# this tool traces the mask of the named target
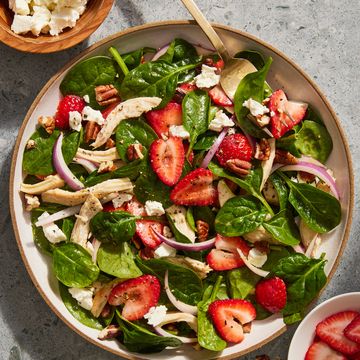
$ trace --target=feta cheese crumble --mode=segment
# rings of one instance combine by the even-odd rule
[[[158,246],[154,252],[154,257],[157,258],[168,257],[172,257],[176,256],[176,249],[164,243],[162,243],[162,244]]]
[[[60,228],[53,222],[42,226],[43,231],[46,238],[53,244],[55,244],[67,240],[66,236]],[[45,212],[40,216],[39,216],[38,220],[41,220],[49,216],[49,213]]]
[[[210,67],[206,65],[203,64],[201,73],[195,77],[195,83],[197,87],[202,88],[209,88],[214,86],[218,84],[220,80],[220,75],[217,75],[216,72],[217,69],[214,67]]]
[[[82,112],[82,119],[86,121],[92,121],[96,122],[100,126],[104,124],[105,121],[102,114],[99,110],[95,110],[88,106],[85,106]]]
[[[82,118],[81,114],[77,111],[70,111],[69,114],[69,122],[70,128],[78,132],[80,132],[82,127],[81,124]]]
[[[151,201],[149,200],[145,202],[145,210],[147,215],[150,216],[160,216],[166,213],[161,203],[156,201]]]
[[[220,132],[222,131],[224,127],[232,127],[236,124],[222,111],[224,110],[220,110],[216,112],[215,117],[210,123],[209,125],[209,129],[213,131]]]
[[[260,268],[264,265],[267,260],[267,254],[258,250],[259,249],[253,248],[249,251],[248,257],[248,261],[253,265],[256,267]]]
[[[112,199],[112,202],[115,209],[120,207],[126,202],[131,200],[133,196],[130,194],[124,193],[120,193],[116,198]]]
[[[87,94],[83,96],[83,98],[86,103],[90,103],[90,101],[89,94],[88,96]]]
[[[265,115],[263,114],[269,113],[269,109],[265,106],[255,100],[251,98],[248,98],[250,99],[244,101],[243,104],[243,106],[249,109],[251,114],[251,115],[256,116],[254,117]]]
[[[30,10],[29,5],[27,0],[9,0],[9,7],[15,14],[20,15],[28,15],[30,14]]]
[[[154,307],[154,306],[149,309],[148,313],[144,315],[144,318],[147,319],[148,324],[154,326],[156,326],[162,323],[165,319],[167,311],[167,307],[165,305],[161,305]]]
[[[90,311],[93,305],[93,301],[94,289],[92,288],[88,289],[84,288],[69,288],[68,290],[72,297],[77,300],[78,304],[83,308]]]
[[[189,139],[190,137],[190,133],[185,129],[183,125],[171,125],[169,129],[170,136],[179,137],[182,139]]]

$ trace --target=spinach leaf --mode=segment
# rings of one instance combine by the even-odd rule
[[[276,266],[272,270],[272,275],[277,276],[283,279],[287,286],[287,302],[283,312],[284,315],[301,314],[316,296],[326,283],[326,276],[324,270],[326,260],[322,259],[311,259],[302,254],[296,253],[280,260]]]
[[[280,139],[277,139],[276,143],[276,147],[283,150],[287,151],[294,155],[295,157],[299,158],[301,157],[301,153],[298,148],[297,145],[298,132],[293,131],[289,131],[289,135],[281,137]]]
[[[68,290],[68,287],[59,282],[59,290],[61,298],[65,306],[72,316],[76,319],[81,323],[91,328],[100,330],[104,327],[102,323],[96,318],[91,314],[91,312],[83,308],[78,304],[77,300],[72,297]]]
[[[265,263],[262,267],[263,270],[270,271],[276,266],[281,259],[287,257],[293,253],[295,252],[289,247],[280,246],[276,245],[277,246],[271,246],[270,248],[271,250]]]
[[[92,261],[90,254],[80,245],[73,243],[66,243],[53,248],[53,264],[55,275],[60,282],[69,287],[75,287],[82,288],[90,285],[99,277],[99,269]]]
[[[193,62],[197,62],[199,59],[197,52],[194,46],[186,41],[179,38],[175,38],[171,43],[165,54],[164,54],[157,60],[163,60],[169,63],[175,63],[187,59]]]
[[[259,52],[254,50],[244,50],[239,52],[233,57],[238,58],[240,58],[248,60],[259,70],[264,67],[265,63],[263,55]]]
[[[130,119],[126,120],[123,120],[118,126],[116,130],[116,147],[120,157],[123,161],[128,162],[127,153],[127,149],[131,144],[140,143],[147,151],[150,146],[152,142],[158,138],[156,134],[152,128],[145,122],[141,119]]]
[[[142,57],[146,54],[149,53],[155,53],[156,49],[148,47],[144,47],[134,51],[121,55],[123,60],[125,63],[129,70],[131,70],[135,68],[141,64]]]
[[[60,90],[63,95],[71,94],[81,96],[88,95],[90,100],[89,106],[95,109],[101,108],[97,102],[95,96],[95,87],[99,85],[114,84],[117,73],[117,69],[114,61],[110,57],[102,56],[95,56],[82,61],[71,68],[62,81],[60,85]]]
[[[172,216],[167,213],[166,214],[166,215],[171,231],[174,235],[175,238],[177,242],[184,243],[191,243],[191,240],[177,228],[173,219]]]
[[[53,148],[56,140],[60,134],[60,131],[56,129],[50,136],[43,128],[38,128],[33,134],[30,139],[35,140],[35,148],[27,150],[25,149],[22,166],[25,173],[33,175],[49,175],[55,172],[52,161]],[[66,163],[69,164],[73,159],[79,146],[81,138],[81,133],[75,131],[65,134],[64,137],[62,147],[62,152]]]
[[[194,144],[193,149],[194,150],[209,150],[217,138],[218,136],[212,132],[210,131],[206,131],[206,132],[198,137],[198,141]]]
[[[290,180],[286,175],[279,173],[279,174],[286,182],[290,189],[289,197],[289,201],[307,225],[313,230],[320,233],[325,233],[330,231],[340,223],[341,219],[341,206],[338,200],[331,195],[308,184],[300,183],[296,183]]]
[[[251,271],[245,266],[237,269],[231,270],[227,272],[227,282],[231,298],[238,298],[243,299],[247,298],[249,294],[253,292],[257,283],[261,278],[261,277],[255,274]]]
[[[284,181],[276,172],[272,174],[271,174],[269,178],[277,193],[279,200],[280,210],[283,210],[287,208],[288,202],[288,198],[289,192],[285,182]]]
[[[189,206],[186,212],[186,220],[192,230],[195,232],[197,231],[194,217],[193,208]]]
[[[126,212],[122,211],[113,211],[111,212],[100,212],[93,217],[90,222],[90,229],[93,235],[100,241],[104,243],[114,242],[115,243],[120,243],[128,241],[132,238],[135,233],[136,228],[135,221],[138,218]]]
[[[266,218],[267,212],[258,199],[252,196],[248,195],[246,196],[239,196],[229,199],[219,211],[215,220],[215,228],[216,232],[224,236],[240,236],[255,230],[259,227]]]
[[[118,310],[116,310],[116,318],[122,332],[121,334],[122,342],[127,349],[132,352],[143,353],[147,354],[159,352],[163,350],[167,347],[177,347],[183,344],[181,341],[173,337],[167,337],[159,336],[142,327],[138,325],[128,321],[124,318],[123,318]]]
[[[179,74],[195,68],[199,63],[191,64],[169,64],[163,61],[159,61],[157,62],[150,62],[142,64],[130,71],[125,77],[120,87],[120,94],[123,99],[128,99],[141,96],[158,97],[162,99],[162,101],[158,108],[164,107],[172,98],[175,92],[178,81]]]
[[[75,224],[75,217],[73,216],[71,217],[65,218],[62,220],[62,224],[61,229],[66,236],[68,242],[69,241],[70,241],[72,231]]]
[[[314,121],[315,122],[323,125],[323,121],[321,117],[314,108],[310,105],[308,105],[307,111],[305,117],[306,120]]]
[[[285,210],[287,209],[281,211],[269,220],[262,224],[265,229],[272,235],[274,239],[285,245],[292,246],[299,244],[301,240],[298,228],[289,210]]]
[[[235,113],[238,121],[242,129],[251,135],[258,138],[264,138],[268,137],[261,128],[256,125],[250,120],[247,117],[249,113],[249,109],[243,106],[243,102],[251,98],[257,101],[261,102],[264,98],[264,92],[266,84],[266,77],[272,62],[272,58],[268,58],[265,64],[259,71],[252,73],[248,74],[243,78],[238,86],[234,99],[235,109]]]

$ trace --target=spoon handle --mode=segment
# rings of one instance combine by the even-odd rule
[[[225,63],[231,58],[224,44],[220,38],[211,25],[200,10],[193,0],[182,0],[184,5],[201,28],[204,32],[212,44],[224,61]]]

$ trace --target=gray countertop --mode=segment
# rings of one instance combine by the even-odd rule
[[[88,40],[69,50],[47,55],[23,54],[0,43],[0,201],[1,205],[0,230],[0,359],[22,360],[119,359],[87,342],[71,330],[52,313],[33,285],[21,261],[11,225],[8,201],[8,182],[12,151],[18,130],[31,103],[46,81],[68,61],[91,44],[113,33],[129,27],[159,20],[189,18],[188,14],[182,7],[180,1],[167,1],[118,0],[103,24]],[[317,83],[329,99],[340,119],[349,141],[355,170],[355,184],[359,186],[360,168],[360,108],[359,104],[360,88],[360,2],[356,0],[248,0],[196,0],[209,20],[232,26],[249,32],[280,49],[301,66]],[[320,298],[319,302],[341,293],[360,290],[360,245],[360,199],[357,193],[351,236],[342,259],[334,277]],[[258,351],[242,357],[246,359],[255,359],[256,355],[267,354],[273,359],[286,359],[288,347],[296,326],[292,326],[287,332]]]

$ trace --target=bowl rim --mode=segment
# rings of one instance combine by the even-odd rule
[[[51,303],[40,287],[25,256],[22,246],[15,216],[15,209],[13,200],[14,194],[14,178],[16,161],[19,151],[19,146],[26,126],[33,112],[40,100],[48,89],[63,73],[74,65],[78,60],[104,44],[109,43],[120,37],[140,31],[158,27],[193,25],[198,25],[194,20],[168,20],[148,23],[141,25],[128,28],[107,37],[95,43],[83,51],[65,65],[54,75],[48,80],[34,100],[28,111],[20,128],[17,136],[11,161],[10,179],[9,186],[9,200],[12,223],[17,243],[23,262],[32,281],[46,303],[57,316],[70,328],[91,343],[105,350],[114,354],[131,360],[142,359],[141,357],[109,348],[97,342],[87,335],[76,328],[73,324],[66,320],[58,310]],[[251,34],[229,26],[217,23],[212,23],[213,27],[219,30],[223,30],[235,33],[258,43],[262,46],[272,51],[295,68],[306,80],[310,84],[329,110],[334,120],[344,146],[349,173],[350,174],[349,181],[350,187],[348,209],[348,217],[341,245],[333,266],[328,275],[326,284],[313,301],[316,301],[331,280],[339,264],[340,259],[344,251],[350,234],[354,203],[354,175],[350,150],[346,136],[340,124],[340,121],[332,107],[324,94],[307,73],[291,59],[275,47]],[[260,348],[286,331],[287,327],[285,324],[282,328],[259,343],[241,351],[218,358],[224,360],[230,360],[256,350]]]
[[[101,25],[108,15],[113,5],[114,0],[94,0],[94,2],[99,1],[101,2],[100,7],[102,10],[102,16],[95,16],[94,21],[92,21],[90,26],[86,26],[79,32],[74,33],[69,36],[61,37],[61,33],[57,39],[56,36],[51,36],[51,41],[37,42],[37,38],[28,38],[20,34],[16,34],[10,29],[0,23],[0,41],[10,47],[23,52],[34,53],[52,53],[64,50],[76,45],[85,40]],[[81,21],[81,16],[77,21]]]

